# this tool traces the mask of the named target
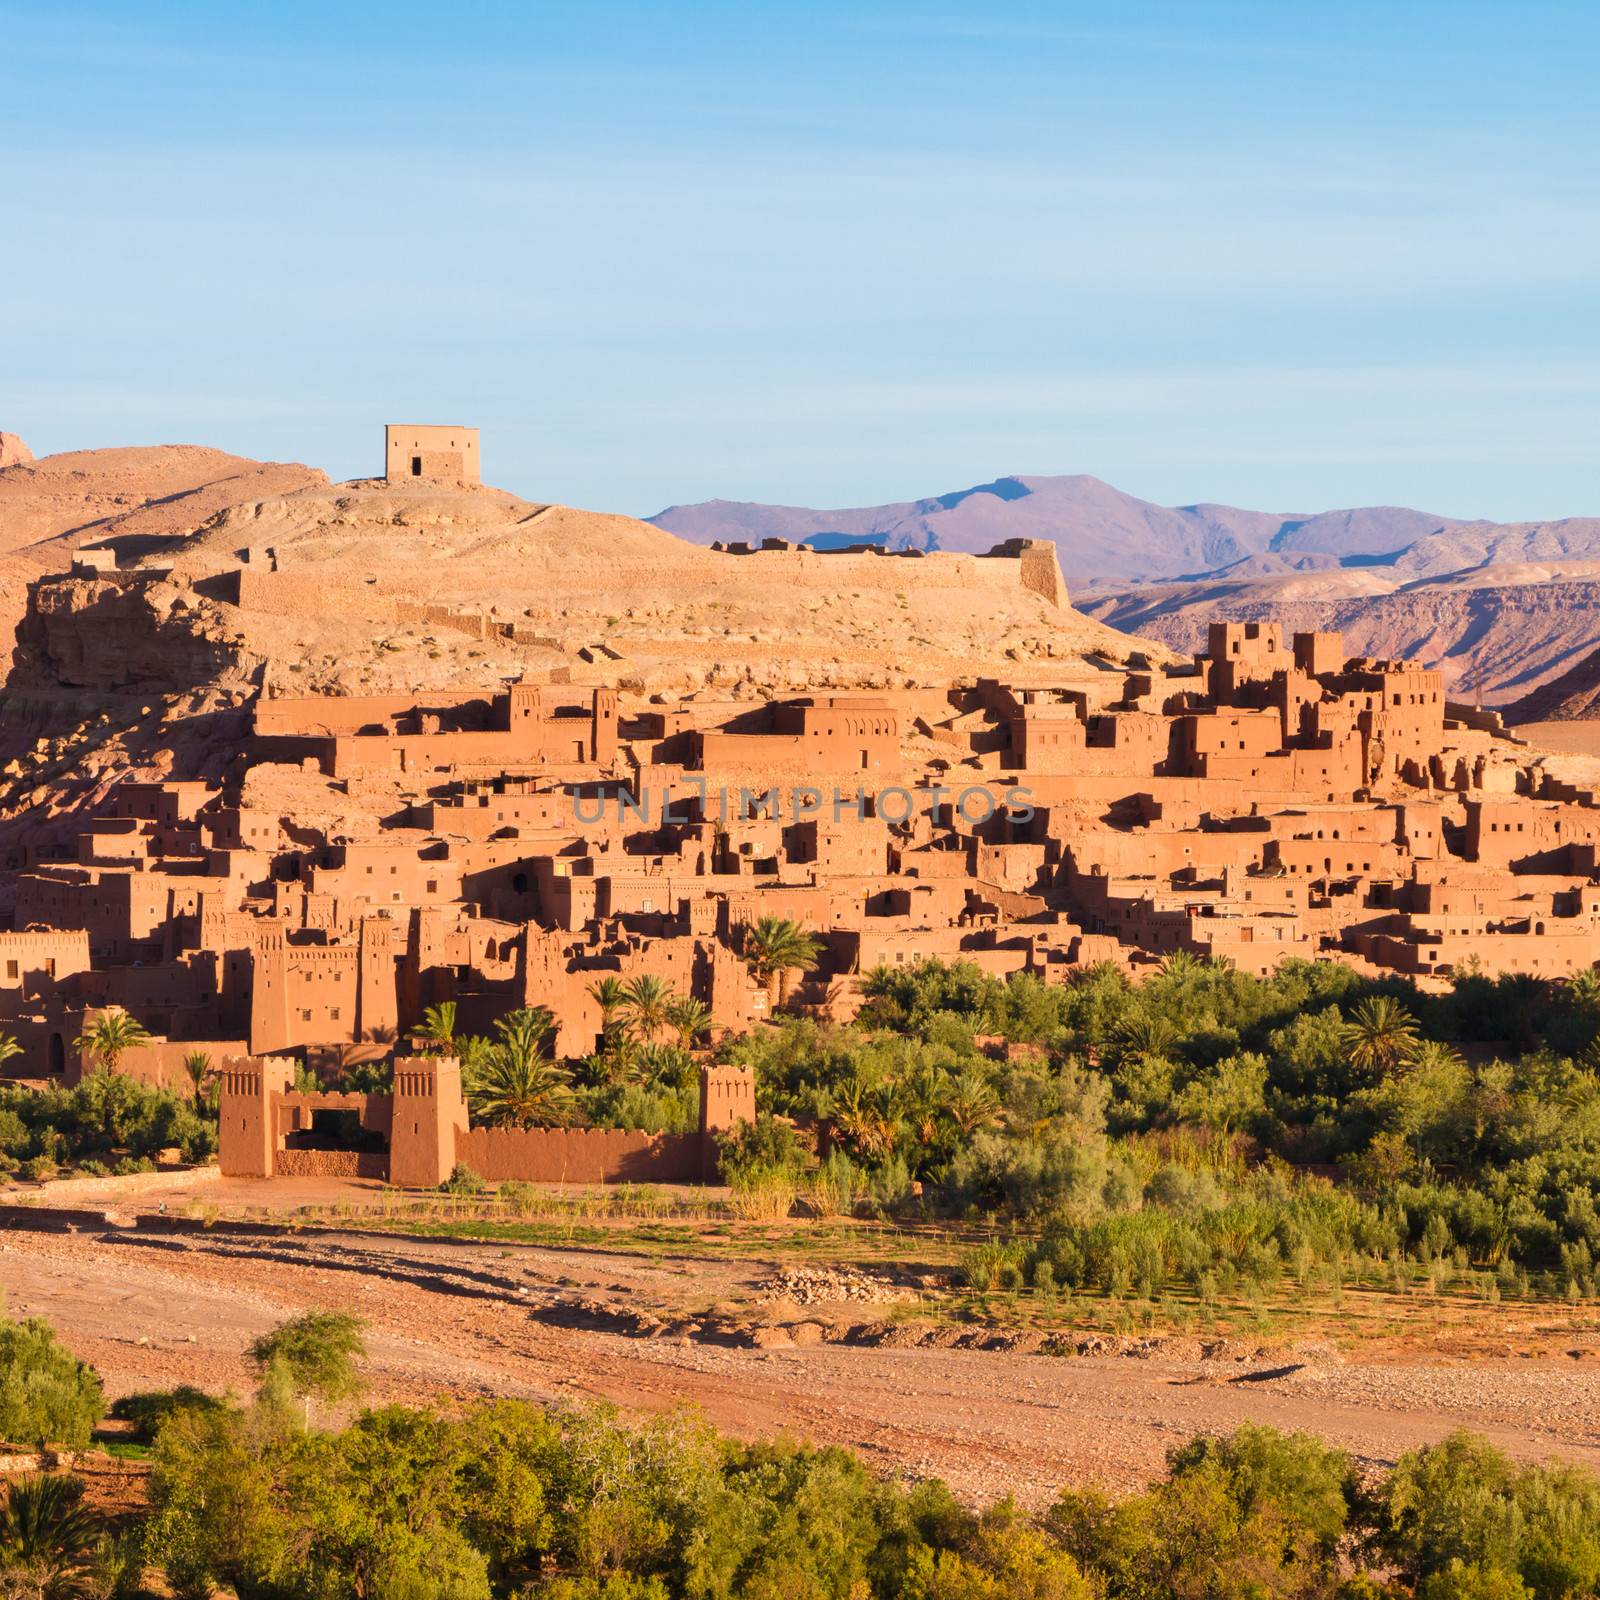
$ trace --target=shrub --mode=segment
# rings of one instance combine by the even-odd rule
[[[104,1413],[102,1385],[97,1373],[61,1346],[47,1323],[36,1317],[20,1323],[0,1317],[0,1440],[29,1445],[58,1444],[74,1448],[84,1447]]]
[[[495,1197],[517,1217],[530,1217],[537,1208],[539,1197],[538,1187],[533,1183],[516,1180],[509,1180],[500,1184]]]
[[[153,1441],[164,1424],[172,1417],[179,1414],[223,1412],[227,1409],[226,1402],[192,1386],[181,1385],[170,1390],[142,1391],[121,1397],[112,1403],[109,1413],[113,1418],[133,1423],[138,1437],[145,1442]]]
[[[476,1171],[467,1164],[458,1162],[454,1167],[450,1176],[440,1186],[441,1190],[448,1193],[469,1196],[481,1195],[487,1192],[488,1184]]]

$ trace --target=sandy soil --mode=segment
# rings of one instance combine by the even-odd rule
[[[12,1313],[45,1315],[77,1353],[101,1369],[111,1394],[181,1382],[246,1393],[252,1378],[243,1352],[250,1339],[284,1317],[313,1306],[351,1308],[369,1323],[371,1397],[417,1400],[494,1394],[554,1399],[602,1398],[646,1410],[692,1402],[719,1425],[743,1437],[780,1432],[853,1446],[886,1469],[942,1476],[975,1501],[1010,1493],[1038,1505],[1065,1483],[1131,1489],[1160,1471],[1166,1450],[1198,1431],[1226,1429],[1246,1419],[1313,1431],[1375,1463],[1465,1426],[1521,1456],[1600,1462],[1600,1361],[1595,1350],[1461,1362],[1429,1356],[1263,1362],[1044,1356],[992,1351],[818,1345],[761,1349],[575,1329],[549,1321],[551,1298],[600,1294],[658,1308],[686,1307],[746,1286],[771,1264],[688,1258],[645,1258],[598,1250],[487,1246],[349,1234],[265,1241],[213,1238],[136,1242],[128,1235],[0,1234],[0,1276]]]

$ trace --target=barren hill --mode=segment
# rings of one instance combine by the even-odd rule
[[[518,678],[628,687],[638,695],[699,693],[736,700],[778,693],[945,683],[1002,667],[1036,683],[1122,685],[1115,663],[1167,652],[1124,636],[1026,587],[1019,557],[776,551],[740,556],[696,548],[645,522],[572,508],[532,504],[494,489],[356,483],[316,481],[225,505],[186,529],[117,540],[121,561],[90,553],[30,585],[0,719],[0,856],[47,841],[60,813],[93,802],[113,776],[237,776],[252,702],[259,696],[493,687]]]
[[[27,583],[43,574],[65,570],[79,548],[105,544],[128,552],[193,528],[229,505],[328,481],[324,473],[306,466],[253,461],[205,447],[185,445],[85,450],[34,458],[14,435],[5,435],[16,447],[0,451],[0,637],[9,638],[25,606]]]
[[[1600,648],[1586,655],[1567,671],[1507,706],[1505,712],[1508,723],[1519,724],[1551,721],[1600,720]]]
[[[186,534],[143,549],[136,571],[168,573],[167,589],[184,592],[236,642],[238,660],[270,686],[345,692],[486,681],[535,668],[565,667],[580,677],[631,677],[680,690],[712,681],[756,689],[939,680],[1000,657],[1077,659],[1097,646],[1125,653],[1134,642],[1021,588],[1016,561],[775,552],[736,556],[695,548],[652,526],[626,517],[529,503],[497,490],[396,487],[377,481],[309,487],[229,507]],[[41,611],[25,625],[18,671],[32,673],[54,660]]]
[[[174,445],[75,451],[0,466],[0,550],[11,551],[58,539],[75,548],[83,544],[148,535],[171,535],[192,529],[225,506],[328,481],[322,472],[305,466],[253,461],[201,446]]]

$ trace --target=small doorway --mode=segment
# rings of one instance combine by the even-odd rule
[[[411,459],[411,475],[419,478],[422,474],[422,457],[419,455],[414,455]]]

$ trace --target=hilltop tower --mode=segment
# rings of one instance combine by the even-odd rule
[[[390,424],[386,426],[385,477],[390,484],[423,483],[476,486],[481,483],[479,457],[479,429],[472,427],[445,425]]]

